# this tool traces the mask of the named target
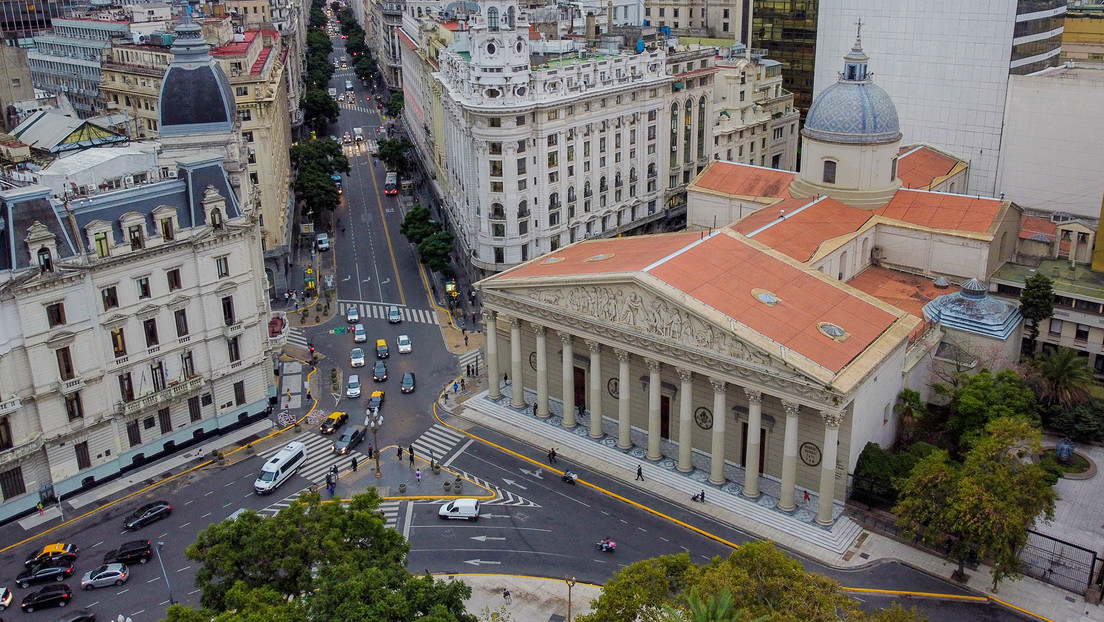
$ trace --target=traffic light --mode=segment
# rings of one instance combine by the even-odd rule
[[[312,343],[309,346],[310,353],[313,355],[315,352],[315,348]]]

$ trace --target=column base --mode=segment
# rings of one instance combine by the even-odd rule
[[[684,468],[681,466],[676,467],[679,472],[685,473],[689,473],[694,471],[694,467],[692,465],[688,468]]]
[[[821,526],[830,527],[834,524],[834,520],[830,520],[826,522],[822,522],[818,517],[815,522]]]
[[[757,491],[753,494],[749,494],[746,488],[741,491],[741,495],[745,498],[751,500],[755,500],[759,499],[762,495],[762,491]]]
[[[797,508],[797,503],[789,507],[784,507],[781,503],[776,507],[783,512],[790,513],[794,512]]]
[[[724,485],[726,482],[725,478],[718,481],[714,481],[712,478],[708,480],[710,484],[712,484],[718,486]]]
[[[606,437],[605,433],[601,433],[595,434],[591,431],[588,435],[588,436],[593,439],[600,439]]]
[[[632,448],[633,444],[631,442],[624,444],[619,443],[618,442],[617,447],[622,450],[628,450]]]
[[[662,453],[651,454],[653,453],[648,453],[647,452],[645,458],[650,461],[655,462],[660,460],[664,457]]]
[[[544,419],[548,419],[551,415],[551,411],[546,411],[548,412],[538,412],[536,416],[539,418]]]

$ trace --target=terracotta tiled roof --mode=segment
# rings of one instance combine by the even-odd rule
[[[543,277],[548,276],[598,274],[639,271],[651,264],[703,237],[703,233],[693,232],[689,233],[637,236],[614,239],[591,240],[569,246],[554,252],[541,259],[520,266],[499,275],[501,279]],[[596,260],[596,255],[613,254],[603,260]]]
[[[214,56],[230,56],[243,55],[247,53],[250,45],[259,33],[257,30],[250,30],[243,33],[243,41],[230,43],[210,49],[210,54]]]
[[[692,189],[711,191],[723,194],[743,196],[789,198],[789,186],[796,173],[773,169],[750,166],[723,161],[714,161],[706,169],[692,184]]]
[[[1019,234],[1019,238],[1024,239],[1030,239],[1036,236],[1044,236],[1048,241],[1053,242],[1056,234],[1056,224],[1048,219],[1028,216],[1023,216],[1021,220],[1021,229]]]
[[[988,232],[1002,209],[1003,201],[998,199],[903,189],[898,191],[888,204],[878,209],[873,213],[897,220],[934,229],[951,230],[978,233]]]
[[[801,199],[790,199],[754,213],[734,224],[731,228],[801,262],[805,262],[812,258],[822,243],[827,240],[855,232],[873,216],[871,212],[851,207],[825,197],[819,200]],[[780,218],[781,211],[785,213],[784,218]]]
[[[250,70],[250,75],[259,75],[273,49],[269,47],[261,50],[256,61],[255,61]]]
[[[925,146],[901,148],[898,160],[897,173],[905,188],[927,188],[941,177],[949,175],[960,162],[956,159]]]
[[[910,333],[910,341],[914,341],[928,330],[930,323],[925,320],[923,306],[937,297],[950,293],[952,290],[936,288],[930,278],[895,271],[880,267],[872,266],[850,280],[848,284],[916,317],[922,322]]]
[[[402,28],[395,27],[395,31],[399,38],[410,50],[414,51],[418,51],[418,44],[405,33]]]

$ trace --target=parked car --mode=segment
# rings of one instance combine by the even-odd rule
[[[378,339],[376,343],[376,353],[377,359],[384,359],[389,357],[389,349],[387,343],[385,339]]]
[[[387,370],[386,363],[382,360],[377,360],[374,367],[373,376],[374,381],[379,382],[385,381],[387,378]]]
[[[136,540],[124,543],[114,550],[105,554],[103,558],[103,564],[122,563],[127,564],[136,563],[143,564],[147,563],[152,556],[151,542],[148,540]]]
[[[407,372],[403,374],[401,381],[400,388],[401,393],[408,394],[414,392],[415,388],[415,374],[412,372]]]
[[[13,600],[13,594],[11,590],[5,587],[0,587],[0,611],[2,611],[9,607]]]
[[[365,357],[364,350],[359,347],[351,349],[350,358],[350,363],[351,367],[363,367],[365,364]]]
[[[55,543],[44,546],[41,550],[30,553],[25,560],[25,566],[33,566],[43,562],[51,562],[62,561],[71,562],[76,559],[79,551],[78,547],[72,544],[60,543]]]
[[[393,305],[389,307],[388,314],[388,319],[389,323],[402,323],[402,316],[400,311],[397,306]]]
[[[348,417],[347,413],[337,411],[332,413],[324,420],[320,426],[320,432],[323,434],[334,434],[338,428],[347,423]]]
[[[91,590],[100,587],[113,586],[121,586],[128,580],[130,575],[128,567],[124,564],[120,563],[112,563],[103,565],[86,573],[81,580],[81,587],[85,590]]]
[[[344,455],[352,451],[364,438],[364,428],[359,426],[354,425],[346,428],[339,439],[332,445],[332,451],[340,455]]]
[[[347,380],[347,387],[346,394],[348,398],[355,398],[360,397],[362,389],[361,386],[361,382],[358,374],[351,374]]]
[[[72,575],[74,571],[74,567],[72,562],[43,562],[45,563],[27,569],[16,577],[16,583],[22,587],[26,588],[34,584],[38,584],[53,581],[61,581]]]
[[[63,607],[68,604],[72,597],[72,592],[70,588],[67,584],[57,584],[44,587],[27,595],[23,600],[21,604],[21,609],[26,612],[32,612],[38,609],[42,609],[52,607]]]
[[[412,343],[408,335],[399,335],[397,342],[398,352],[401,354],[406,354],[412,352]]]
[[[317,234],[316,239],[316,245],[318,251],[326,251],[330,250],[330,239],[327,233],[322,233]]]
[[[360,318],[359,313],[358,307],[354,305],[349,305],[346,310],[346,319],[347,323],[353,324],[358,323]]]
[[[171,504],[167,501],[162,500],[144,505],[131,514],[124,522],[124,527],[129,531],[134,531],[146,525],[170,517],[172,509]]]
[[[353,331],[354,339],[354,343],[363,343],[367,341],[366,331],[362,323],[358,323],[354,325]]]
[[[72,612],[71,612],[57,619],[55,622],[96,622],[95,614],[89,609],[83,608]]]
[[[378,410],[382,405],[385,395],[384,391],[373,391],[367,405],[367,410]]]
[[[326,274],[323,278],[323,285],[325,291],[331,291],[335,289],[335,279],[334,275],[330,274]]]

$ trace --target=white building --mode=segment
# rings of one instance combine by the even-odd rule
[[[983,5],[949,0],[904,5],[873,0],[821,0],[818,8],[814,96],[838,81],[838,58],[848,51],[859,19],[866,49],[876,51],[879,70],[877,80],[895,101],[905,141],[930,143],[960,155],[970,162],[969,192],[992,197],[1005,190],[997,185],[1009,76],[1029,74],[1058,64],[1066,0],[994,0]]]
[[[742,46],[734,47],[731,56],[717,62],[718,71],[715,78],[714,109],[716,120],[713,129],[714,159],[753,164],[791,171],[797,168],[799,111],[794,107],[794,95],[782,87],[781,62],[765,58],[759,53],[740,53]]]
[[[637,52],[635,38],[627,50],[617,33],[598,39],[546,37],[532,42],[527,14],[510,1],[486,0],[453,34],[453,43],[439,52],[434,84],[407,90],[407,96],[439,92],[442,107],[440,129],[432,138],[445,153],[435,173],[444,204],[464,252],[479,271],[492,273],[583,238],[681,227],[687,184],[712,158],[714,48],[667,48],[662,41]],[[431,102],[413,100],[407,105],[406,122],[411,133],[428,132],[439,124],[424,118],[434,110]],[[417,56],[421,42],[406,32],[403,42],[409,53]],[[429,138],[414,136],[415,143],[427,145]]]

